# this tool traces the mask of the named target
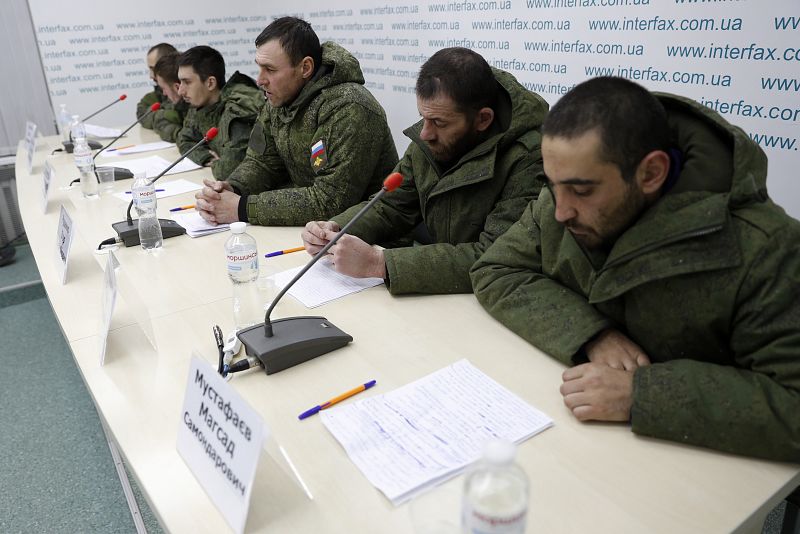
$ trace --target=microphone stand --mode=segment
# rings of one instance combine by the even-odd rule
[[[118,136],[99,150],[93,155],[92,162],[96,160],[97,156],[121,138],[134,127],[159,108],[153,109],[153,105],[152,107]],[[133,173],[128,169],[114,166],[114,181],[133,178]],[[99,183],[99,177],[97,177],[98,181]]]
[[[127,208],[126,216],[126,220],[112,224],[112,228],[117,232],[118,236],[117,241],[121,241],[126,247],[135,246],[140,244],[138,229],[138,219],[134,221],[131,214],[134,199],[132,198]],[[158,218],[161,227],[163,239],[175,237],[186,233],[186,229],[173,220]],[[212,134],[208,133],[198,142],[165,169],[157,176],[150,181],[151,186],[153,184],[187,156],[200,146],[216,136],[216,131]]]
[[[385,180],[382,188],[293,278],[278,294],[268,308],[263,325],[258,324],[239,331],[237,336],[245,347],[247,355],[256,357],[260,360],[267,374],[272,374],[340,348],[351,342],[353,338],[321,316],[297,317],[284,318],[271,321],[270,316],[278,302],[299,279],[320,259],[326,255],[328,251],[347,231],[358,220],[387,192],[395,189],[402,181],[402,176],[398,173],[394,173]]]
[[[117,103],[128,97],[124,95],[121,97],[86,117],[80,120],[85,121],[93,117]],[[63,141],[62,144],[66,153],[73,153],[74,147],[74,142],[70,131],[69,141]],[[86,139],[90,149],[95,150],[103,147],[101,142]]]

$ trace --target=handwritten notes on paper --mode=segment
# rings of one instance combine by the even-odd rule
[[[480,458],[486,441],[497,437],[518,443],[552,426],[552,420],[490,378],[466,360],[460,360],[452,365],[389,393],[370,397],[357,402],[321,412],[322,421],[345,449],[351,459],[371,483],[396,505],[404,502],[425,489],[453,477]]]
[[[287,293],[309,308],[314,308],[331,301],[384,283],[381,278],[355,278],[336,272],[330,260],[323,258],[318,261]],[[303,266],[281,272],[274,275],[275,283],[280,290],[285,287]]]

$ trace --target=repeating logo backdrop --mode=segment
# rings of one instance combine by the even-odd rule
[[[255,77],[254,39],[273,17],[292,13],[311,22],[321,39],[335,41],[351,51],[360,60],[368,86],[385,107],[400,151],[409,144],[400,131],[418,119],[413,87],[419,67],[431,54],[442,47],[465,46],[482,54],[489,63],[512,73],[527,87],[552,103],[578,82],[597,75],[621,75],[653,89],[686,95],[721,113],[729,121],[742,127],[768,153],[770,164],[769,186],[772,197],[795,217],[800,217],[800,186],[795,169],[800,167],[800,3],[794,0],[517,0],[385,2],[379,5],[366,0],[343,0],[334,7],[322,0],[296,0],[289,11],[254,0],[233,0],[215,5],[192,2],[168,3],[144,0],[131,4],[106,4],[77,0],[66,14],[56,0],[29,0],[53,104],[66,103],[73,113],[87,114],[126,92],[130,98],[97,117],[98,124],[118,126],[134,120],[133,104],[151,88],[144,56],[151,45],[166,40],[181,50],[199,44],[214,46],[225,55],[229,75],[236,69]]]

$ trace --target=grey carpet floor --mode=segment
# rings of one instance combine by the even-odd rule
[[[24,246],[18,248],[15,263],[0,269],[0,360],[3,370],[0,377],[0,531],[6,533],[136,533],[135,527],[114,466],[98,416],[40,284],[3,292],[1,287],[16,286],[39,277],[29,250]],[[136,492],[147,530],[151,533],[161,533],[159,525],[136,488]],[[20,276],[20,269],[27,272]]]

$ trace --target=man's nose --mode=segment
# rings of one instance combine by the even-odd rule
[[[555,212],[555,219],[560,223],[565,223],[575,218],[577,214],[577,211],[566,195],[558,194],[554,191],[553,192],[556,207]]]

